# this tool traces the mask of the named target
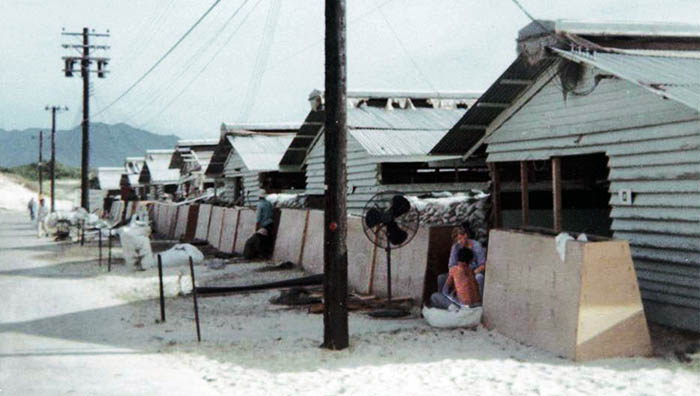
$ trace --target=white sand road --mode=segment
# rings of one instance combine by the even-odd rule
[[[338,352],[321,349],[323,325],[321,315],[312,315],[303,310],[267,304],[276,291],[200,299],[203,343],[195,342],[191,297],[168,297],[166,304],[167,322],[157,324],[158,310],[155,285],[156,271],[134,272],[118,264],[110,274],[96,264],[94,247],[78,248],[37,239],[24,213],[0,211],[0,370],[0,395],[209,395],[331,395],[424,394],[585,395],[695,395],[700,387],[700,363],[679,363],[673,355],[650,358],[613,359],[582,363],[573,363],[517,343],[482,328],[474,330],[435,330],[418,317],[401,320],[373,320],[358,312],[350,315],[351,348]],[[210,284],[241,284],[299,276],[299,271],[261,273],[253,271],[262,263],[228,264],[224,270],[197,269],[199,279],[211,278]],[[171,291],[178,269],[169,268],[167,272]]]

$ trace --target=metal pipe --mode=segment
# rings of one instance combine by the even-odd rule
[[[99,254],[99,258],[98,262],[100,267],[102,266],[102,230],[98,228],[98,234],[99,232],[98,241]]]
[[[163,276],[162,265],[162,259],[160,253],[157,256],[158,269],[159,283],[160,305],[161,323],[166,321],[165,315],[164,298]]]
[[[201,338],[199,318],[198,312],[197,291],[195,283],[195,278],[193,266],[193,260],[191,256],[189,258],[189,264],[191,276],[192,286],[192,290],[194,309],[197,337],[197,341],[201,343]]]
[[[108,242],[108,272],[111,272],[112,251],[112,229],[109,229]]]

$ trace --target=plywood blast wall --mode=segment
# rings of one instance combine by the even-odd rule
[[[208,204],[201,204],[199,207],[199,211],[198,215],[197,226],[195,232],[195,239],[200,240],[207,240],[207,236],[209,227],[210,218],[212,205]]]
[[[529,345],[534,345],[566,358],[576,360],[587,360],[623,356],[645,356],[651,354],[651,344],[628,244],[626,241],[587,242],[566,241],[563,261],[557,251],[554,237],[513,231],[494,230],[490,232],[484,301],[484,318],[486,325],[509,337]]]

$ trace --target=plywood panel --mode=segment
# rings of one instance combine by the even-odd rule
[[[187,221],[185,232],[183,236],[183,240],[187,242],[192,241],[195,237],[199,214],[199,204],[194,204],[189,206]]]
[[[496,329],[503,334],[518,341],[540,347],[561,356],[571,358],[575,357],[575,344],[578,315],[578,300],[580,292],[580,276],[579,271],[582,254],[582,243],[570,241],[566,244],[566,260],[562,261],[556,250],[553,237],[496,230],[490,232],[486,275],[486,283],[484,289],[484,319],[488,327]]]
[[[364,233],[361,217],[349,216],[347,223],[348,226],[346,243],[348,251],[348,282],[350,290],[362,293],[370,293],[369,286],[370,267],[376,250],[373,244]],[[379,256],[380,252],[375,254]]]
[[[226,208],[224,211],[222,228],[220,241],[218,250],[225,253],[233,253],[234,242],[237,230],[239,209],[231,208]]]
[[[632,262],[628,243],[624,241],[590,242],[567,241],[565,259],[561,259],[555,248],[554,237],[510,231],[493,230],[490,234],[484,304],[484,313],[487,326],[528,345],[534,345],[569,359],[586,360],[621,356],[646,355],[651,352],[648,332]]]
[[[302,250],[307,232],[307,225],[309,214],[309,210],[289,209],[281,209],[279,225],[274,247],[273,258],[276,261],[289,261],[298,264],[302,259]]]
[[[648,331],[640,294],[628,244],[620,241],[585,244],[581,274],[581,291],[577,341],[576,360],[586,360],[602,358],[626,356],[650,355],[652,351],[650,337]]]
[[[307,231],[307,238],[304,245],[303,254],[302,265],[305,271],[314,274],[321,274],[324,270],[324,212],[319,210],[311,210],[309,214],[309,219]]]
[[[186,230],[188,218],[189,216],[190,206],[186,205],[182,205],[178,207],[177,222],[175,226],[174,238],[179,240],[179,239],[183,238]]]
[[[419,227],[417,234],[409,244],[399,249],[392,249],[391,265],[392,297],[410,297],[417,301],[421,301],[423,296],[424,280],[428,255],[429,227]],[[384,249],[378,248],[376,254],[376,261],[372,293],[381,297],[387,297],[387,268],[386,253]]]
[[[206,204],[200,204],[199,210],[196,230],[195,231],[195,239],[200,240],[206,240],[207,238],[208,231],[212,205]]]
[[[240,209],[236,237],[235,235],[234,252],[242,254],[247,239],[251,237],[255,231],[256,217],[255,218],[256,213],[254,210],[246,209]]]
[[[207,235],[207,240],[212,247],[218,248],[221,234],[221,231],[223,223],[224,207],[218,206],[214,206],[211,210],[211,216],[208,234]]]

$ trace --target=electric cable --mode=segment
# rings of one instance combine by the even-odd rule
[[[250,10],[244,17],[234,31],[231,33],[223,44],[204,66],[178,93],[174,98],[163,107],[160,111],[138,126],[138,128],[141,128],[148,124],[165,111],[181,97],[184,93],[204,72],[209,67],[240,29],[248,18],[262,1],[263,0],[258,0]]]
[[[232,20],[236,17],[249,1],[250,0],[244,0],[214,34],[212,38],[202,45],[187,61],[184,68],[176,75],[175,75],[170,78],[164,79],[162,83],[149,94],[142,95],[146,97],[141,106],[138,106],[138,109],[134,115],[137,116],[149,108],[148,104],[152,104],[162,100],[166,95],[166,93],[172,89],[175,82],[182,80],[182,77],[193,67],[196,62],[216,41],[218,37],[229,25]]]
[[[241,110],[240,119],[243,123],[247,120],[254,106],[266,68],[280,13],[280,0],[273,0],[267,15],[263,36],[261,40],[249,85],[243,102],[243,106]]]
[[[410,54],[397,33],[394,29],[386,16],[383,11],[379,7],[378,12],[383,18],[404,53],[418,73],[423,79],[434,93],[438,90],[433,86],[428,78],[418,65],[417,63]]]
[[[184,35],[180,37],[174,45],[168,50],[140,77],[128,88],[120,95],[110,103],[95,114],[95,116],[100,114],[120,100],[125,96],[137,85],[147,77],[156,67],[176,49],[179,45],[201,22],[222,0],[215,0],[214,2],[196,22],[186,31]]]
[[[511,0],[531,21],[535,23],[541,28],[543,32],[547,32],[549,29],[546,28],[539,20],[535,18],[520,4],[518,0]]]

